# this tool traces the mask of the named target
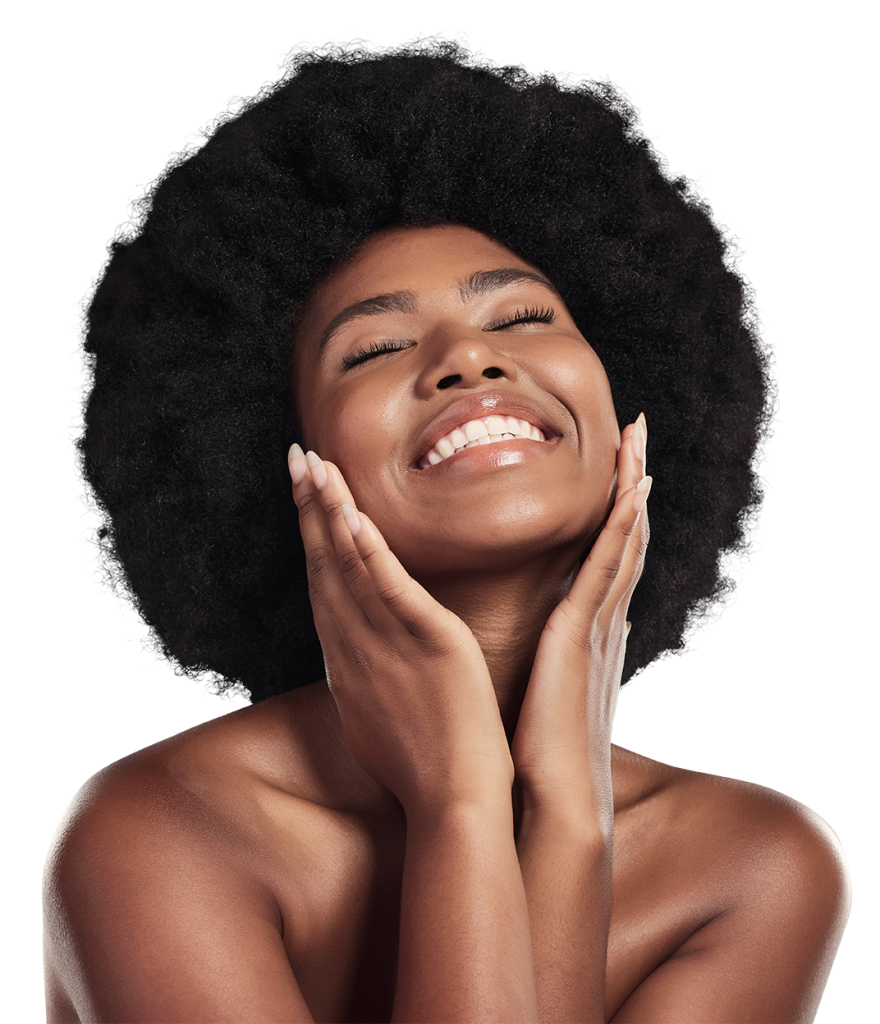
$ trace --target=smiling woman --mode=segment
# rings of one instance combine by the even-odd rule
[[[527,679],[522,669],[532,661],[545,621],[571,587],[573,567],[598,534],[622,485],[615,475],[620,438],[606,373],[552,285],[513,253],[483,235],[462,226],[405,227],[382,230],[369,238],[350,263],[330,274],[311,295],[296,345],[297,402],[305,441],[329,455],[383,535],[394,537],[394,553],[444,608],[454,609],[478,636],[491,670],[500,653],[491,649],[503,636],[505,661],[513,654],[512,636],[530,653],[515,671],[497,664],[491,674],[505,732],[512,739]],[[322,336],[321,323],[336,321],[335,308],[372,290],[409,297],[404,308],[349,321],[323,351],[310,340]],[[369,340],[378,347],[391,340],[391,347],[354,369],[346,361]],[[536,300],[555,304],[538,320],[523,313]],[[641,545],[633,543],[630,556],[640,568]],[[643,417],[639,422],[640,460],[644,459]]]
[[[85,472],[105,513],[104,548],[163,649],[186,672],[211,671],[220,688],[246,688],[254,705],[111,764],[82,788],[50,856],[46,884],[47,990],[50,1021],[809,1021],[814,1014],[847,915],[847,885],[834,835],[813,813],[772,791],[662,765],[610,744],[619,684],[663,652],[680,648],[684,629],[727,589],[718,558],[739,545],[760,498],[751,464],[767,423],[771,389],[743,290],[705,206],[665,175],[625,104],[606,85],[566,89],[518,70],[481,68],[453,46],[425,50],[300,56],[286,79],[221,127],[199,152],[174,164],[151,194],[138,234],[119,240],[91,306],[87,344],[95,375],[81,447]]]

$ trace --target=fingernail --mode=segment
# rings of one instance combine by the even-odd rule
[[[635,429],[632,433],[632,449],[635,454],[636,459],[640,462],[644,462],[644,435],[641,431],[641,425],[637,419],[635,422]]]
[[[641,511],[647,501],[652,485],[652,476],[645,476],[637,486],[635,495],[633,501],[633,510],[637,512]]]
[[[299,444],[295,443],[291,445],[288,454],[288,464],[291,477],[294,484],[298,484],[302,479],[306,472],[307,466],[303,451]]]
[[[626,621],[626,635],[628,636],[631,630],[632,626],[632,622],[630,621]]]
[[[635,428],[633,434],[633,446],[636,456],[644,463],[646,456],[647,428],[644,413],[641,412],[635,423]]]
[[[352,535],[356,534],[360,531],[361,525],[356,510],[347,503],[342,503],[341,509],[347,525]]]
[[[311,471],[312,478],[317,488],[321,488],[326,484],[328,477],[326,469],[322,461],[313,451],[308,451],[306,455],[307,464]]]

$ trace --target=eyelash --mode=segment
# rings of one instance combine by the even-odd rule
[[[389,352],[398,351],[410,347],[411,342],[403,342],[384,341],[380,342],[371,342],[368,349],[360,348],[354,352],[344,356],[342,360],[342,367],[347,370],[358,364],[376,356]]]
[[[391,352],[400,351],[411,346],[412,342],[381,341],[383,342],[371,342],[368,349],[362,347],[351,353],[344,356],[342,360],[342,367],[346,370],[377,356]],[[517,309],[512,317],[507,320],[495,324],[486,330],[494,332],[510,326],[533,322],[551,324],[555,318],[555,312],[552,308],[532,307],[524,310]]]

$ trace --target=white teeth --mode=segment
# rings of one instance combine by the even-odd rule
[[[487,436],[489,432],[484,422],[477,420],[472,420],[465,424],[464,431],[469,441],[475,441],[480,437]]]
[[[420,470],[435,465],[462,449],[504,440],[525,439],[545,441],[544,433],[527,421],[510,416],[492,415],[482,420],[471,420],[436,442],[435,446],[423,458],[419,464]]]

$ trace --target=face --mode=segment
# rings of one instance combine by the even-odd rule
[[[311,293],[296,341],[296,397],[306,445],[339,466],[359,507],[371,517],[407,570],[419,580],[453,572],[501,569],[511,563],[581,552],[592,541],[612,505],[619,434],[608,382],[602,364],[576,326],[559,295],[541,271],[482,234],[460,226],[390,228],[368,238],[352,261],[334,269]]]

